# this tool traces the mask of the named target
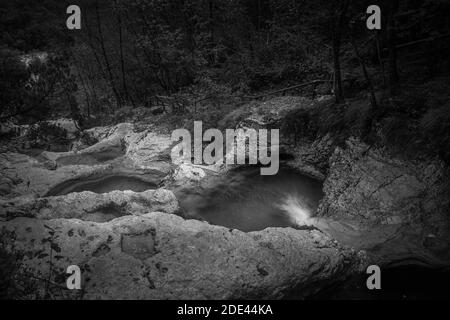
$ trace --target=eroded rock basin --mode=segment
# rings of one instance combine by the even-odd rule
[[[248,232],[262,230],[268,227],[295,227],[308,225],[309,218],[313,215],[323,195],[321,182],[289,169],[281,169],[275,176],[262,176],[258,167],[246,167],[231,171],[224,177],[213,179],[201,187],[186,190],[180,190],[175,192],[186,217],[208,221],[209,223]]]
[[[56,162],[59,166],[72,165],[94,165],[104,163],[118,158],[126,154],[122,147],[115,147],[117,148],[112,148],[100,152],[89,154],[72,154],[67,156],[63,156],[57,159],[56,158]]]
[[[342,247],[318,230],[295,230],[291,228],[269,228],[262,231],[247,233],[216,226],[194,220],[186,220],[171,214],[155,212],[145,215],[121,217],[104,223],[98,223],[73,219],[58,219],[46,220],[22,217],[1,223],[3,232],[0,237],[5,245],[3,254],[10,262],[21,261],[17,268],[8,269],[7,279],[12,279],[7,296],[25,298],[45,297],[49,291],[52,298],[63,299],[80,299],[79,292],[64,288],[67,265],[74,264],[84,269],[83,299],[301,299],[319,291],[322,287],[345,280],[349,276],[362,271],[363,256],[351,249]],[[56,250],[58,258],[51,260],[48,255],[50,249]],[[17,290],[25,285],[34,289],[24,292]],[[51,286],[39,279],[50,279]],[[31,272],[37,277],[26,277]],[[50,237],[53,241],[44,240]]]
[[[96,193],[106,193],[117,190],[121,191],[130,190],[136,192],[142,192],[146,190],[156,189],[157,183],[144,178],[131,175],[121,174],[110,174],[102,176],[91,178],[78,179],[66,181],[52,188],[47,194],[47,196],[58,196],[76,192],[90,191]]]
[[[246,285],[256,276],[258,283],[274,274],[267,296],[281,298],[330,298],[381,299],[426,298],[434,293],[432,288],[442,287],[439,279],[448,279],[448,272],[435,269],[444,264],[448,245],[439,229],[424,228],[423,221],[447,221],[438,214],[410,220],[410,213],[400,209],[411,203],[411,197],[422,192],[418,181],[404,167],[380,160],[380,155],[359,162],[342,151],[337,152],[330,175],[325,180],[323,197],[322,182],[282,167],[276,176],[261,176],[259,168],[244,167],[224,173],[187,176],[188,171],[181,170],[181,181],[192,180],[185,184],[163,185],[170,190],[154,190],[162,182],[174,180],[173,165],[163,156],[149,157],[137,147],[132,157],[122,155],[123,140],[116,138],[84,152],[62,158],[60,154],[47,154],[44,162],[17,155],[8,155],[5,159],[6,181],[13,181],[19,171],[18,185],[11,184],[14,194],[32,196],[3,202],[0,212],[10,231],[22,238],[42,222],[60,229],[61,247],[72,243],[75,234],[82,238],[93,227],[92,233],[84,240],[80,239],[79,248],[67,248],[65,264],[75,262],[71,253],[81,254],[87,245],[92,246],[92,252],[74,263],[89,261],[94,267],[100,257],[106,259],[92,274],[97,278],[103,275],[109,279],[97,279],[108,286],[111,279],[124,272],[137,275],[127,263],[132,259],[149,261],[142,281],[151,288],[143,297],[174,298],[173,292],[158,293],[164,287],[165,271],[170,269],[179,284],[176,289],[184,296],[192,296],[191,287],[185,285],[185,270],[181,270],[178,262],[168,267],[171,258],[194,259],[189,268],[208,268],[222,257],[225,263],[216,266],[221,273],[225,264],[232,268],[223,274],[223,280],[239,271]],[[278,265],[279,253],[288,256],[299,254],[292,267],[296,272],[307,255],[317,264],[317,253],[324,248],[325,264],[319,265],[321,271],[317,274],[326,282],[312,284],[316,271],[308,269],[280,280],[286,265]],[[259,256],[267,249],[271,258],[279,240],[274,266],[264,264],[268,257],[262,257],[255,266],[240,266],[240,272],[235,262],[230,263],[237,245],[249,237],[254,239],[244,244],[242,258],[247,261],[250,247],[256,245],[253,256]],[[382,292],[367,293],[365,267],[369,264],[378,264],[382,269]],[[252,297],[261,289],[259,285],[247,292],[234,294],[241,283],[233,282],[227,290],[233,293],[212,292],[202,288],[196,297]],[[174,250],[163,245],[168,238],[172,239],[175,220],[180,222],[180,246]],[[128,290],[127,297],[136,297],[136,287],[132,284],[118,292],[115,285],[108,289],[107,297],[122,297],[124,289]],[[27,264],[47,278],[47,257],[42,257]],[[31,250],[35,242],[45,236],[45,227],[37,230],[28,243],[20,244],[17,248]],[[113,245],[108,237],[99,243],[91,241],[102,234],[112,232],[117,235],[117,245]],[[123,254],[127,254],[114,270],[106,272],[104,266]],[[329,262],[334,251],[350,250],[346,258]],[[211,283],[208,272],[199,276],[198,271],[188,279]],[[177,195],[185,219],[180,219],[177,199],[170,189]],[[448,291],[437,290],[436,297],[449,297]],[[190,224],[201,227],[201,231],[191,233]],[[161,229],[160,220],[167,221],[168,230]],[[116,229],[123,221],[127,226],[121,231]],[[122,278],[118,287],[129,283]],[[291,283],[298,276],[300,285]],[[168,169],[162,171],[160,163],[164,163]],[[96,297],[101,294],[92,289],[91,293]],[[159,175],[151,173],[154,168],[158,169]],[[349,150],[360,150],[351,144]],[[204,261],[213,256],[213,263]],[[290,240],[302,234],[302,239]],[[364,259],[358,253],[364,250]],[[26,221],[28,228],[21,228]],[[369,162],[371,170],[365,170]]]

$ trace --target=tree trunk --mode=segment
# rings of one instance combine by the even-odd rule
[[[333,1],[331,16],[332,39],[334,74],[334,78],[335,98],[337,103],[341,102],[343,98],[342,78],[341,73],[340,53],[342,36],[342,30],[345,24],[345,20],[349,5],[349,0],[342,0],[340,1]]]
[[[399,7],[399,0],[392,0],[391,6],[389,10],[387,29],[387,36],[388,58],[388,75],[390,95],[394,95],[398,93],[399,85],[399,79],[397,63],[397,56],[396,41],[397,43],[396,34],[396,30],[395,15],[397,14]]]
[[[377,57],[379,65],[381,70],[384,88],[388,87],[387,86],[387,84],[385,72],[385,66],[382,57],[380,41],[380,33],[381,32],[377,31],[375,39],[375,43],[377,52]]]
[[[339,35],[335,33],[333,39],[333,54],[334,76],[334,89],[335,99],[337,103],[341,102],[342,100],[343,95],[342,82],[341,74],[340,55],[340,35]]]
[[[97,1],[95,5],[95,9],[97,20],[97,26],[99,34],[99,40],[102,52],[105,62],[106,68],[109,78],[112,89],[115,96],[118,107],[121,107],[122,103],[122,99],[115,85],[114,78],[108,56],[106,51],[103,34],[101,26],[100,14],[99,11],[98,5]]]
[[[136,107],[134,101],[129,92],[126,79],[125,63],[124,56],[123,43],[123,39],[122,20],[120,14],[120,10],[117,14],[117,18],[119,33],[119,42],[120,56],[120,60],[122,79],[122,84],[126,99],[131,102],[134,108]]]
[[[360,64],[365,79],[369,88],[370,94],[370,100],[372,108],[375,109],[377,108],[377,102],[376,100],[374,88],[365,64],[364,60],[359,51],[354,38],[351,33],[351,30],[349,30],[349,34],[352,46],[355,54]]]

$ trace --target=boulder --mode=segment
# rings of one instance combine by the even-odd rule
[[[164,186],[168,187],[173,190],[182,189],[187,189],[194,188],[200,185],[202,181],[207,175],[206,171],[200,167],[189,163],[180,163],[164,180]]]
[[[130,135],[125,138],[126,150],[126,157],[132,162],[135,167],[142,169],[149,169],[161,167],[168,169],[171,164],[171,147],[173,143],[170,135],[146,131]]]

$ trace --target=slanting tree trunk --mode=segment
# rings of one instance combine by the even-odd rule
[[[396,28],[395,15],[397,14],[399,7],[399,0],[391,0],[388,16],[387,29],[387,36],[388,58],[388,73],[389,89],[392,96],[398,93],[399,85],[399,79],[397,63],[397,56],[396,41],[397,43],[396,34]]]

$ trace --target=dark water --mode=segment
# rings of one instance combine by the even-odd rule
[[[314,213],[323,194],[321,182],[291,170],[281,169],[275,176],[261,176],[259,168],[250,167],[234,171],[226,176],[218,179],[201,190],[184,190],[175,193],[185,214],[188,218],[205,220],[212,224],[219,225],[244,231],[253,231],[260,230],[270,227],[287,227],[296,225],[295,220],[301,224],[305,217]]]
[[[325,290],[310,298],[311,299],[330,299],[337,300],[341,299],[386,300],[413,300],[450,299],[450,270],[446,269],[433,269],[421,266],[412,265],[383,269],[381,267],[381,290],[368,290],[366,285],[367,275],[356,275],[345,283],[336,285]]]
[[[89,154],[73,154],[57,159],[56,161],[59,166],[74,165],[93,165],[106,162],[115,159],[124,155],[126,151],[119,147],[114,148],[110,148],[106,150]]]
[[[83,179],[67,181],[57,186],[48,192],[46,196],[52,196],[63,195],[75,192],[89,191],[97,193],[107,193],[116,190],[131,190],[137,192],[142,192],[151,189],[156,189],[157,185],[154,183],[146,181],[136,177],[124,175],[108,175],[110,176],[105,176],[95,179]]]

